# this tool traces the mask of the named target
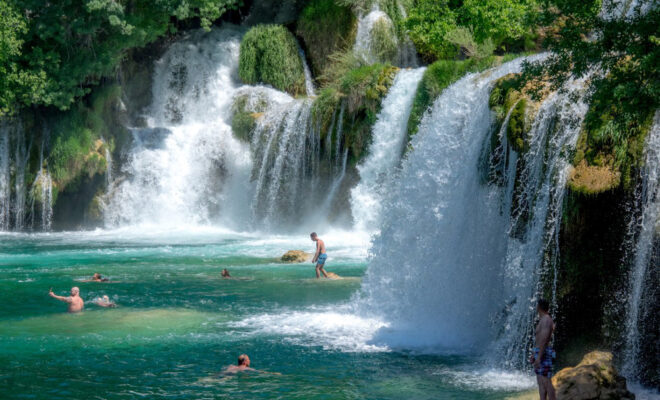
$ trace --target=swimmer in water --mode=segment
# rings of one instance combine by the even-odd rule
[[[94,302],[97,305],[101,307],[109,308],[113,308],[117,307],[116,303],[111,301],[107,295],[105,295],[100,298],[95,299]]]
[[[67,297],[55,295],[52,290],[52,287],[49,291],[49,296],[61,301],[68,303],[68,313],[75,313],[82,312],[84,308],[84,300],[79,296],[80,292],[78,287],[72,287],[70,294],[72,295]]]
[[[223,269],[221,272],[221,276],[224,278],[231,278],[229,271],[227,269]]]
[[[109,280],[109,279],[104,277],[100,274],[95,272],[91,278],[92,279],[83,280],[83,282],[108,282]]]
[[[223,372],[225,374],[234,374],[239,372],[248,371],[252,371],[256,372],[258,371],[250,367],[250,360],[247,354],[241,354],[238,358],[237,365],[231,365],[227,367]]]

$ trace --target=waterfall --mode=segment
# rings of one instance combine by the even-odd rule
[[[364,15],[360,15],[358,19],[358,26],[353,50],[356,55],[362,58],[366,62],[370,64],[374,63],[377,61],[372,49],[372,39],[371,32],[374,25],[378,20],[384,19],[392,23],[385,12],[381,11],[377,4],[374,4],[370,12]]]
[[[254,174],[256,181],[256,190],[251,204],[255,222],[271,227],[289,222],[295,225],[300,223],[304,214],[305,204],[309,204],[307,197],[316,195],[313,190],[314,165],[320,162],[320,154],[316,149],[318,145],[318,138],[311,125],[311,100],[295,100],[278,108],[269,110],[259,122],[253,138],[252,148],[255,159]],[[302,194],[305,189],[310,191],[303,196]]]
[[[172,226],[196,224],[218,224],[235,229],[297,229],[303,221],[319,214],[317,206],[325,201],[329,187],[340,172],[331,156],[331,136],[326,159],[321,161],[320,127],[312,119],[312,98],[296,99],[287,94],[268,87],[241,84],[237,75],[240,41],[243,31],[238,28],[223,28],[206,33],[197,32],[172,45],[156,64],[152,87],[154,100],[148,111],[146,127],[132,127],[133,147],[119,173],[127,179],[115,179],[104,210],[107,225],[148,224]],[[238,139],[232,132],[231,123],[235,105],[240,103],[256,122],[248,138]],[[301,51],[300,55],[307,72],[308,94],[313,95],[311,76]],[[338,126],[340,133],[343,116],[341,111]]]
[[[301,47],[298,45],[299,54],[302,62],[305,80],[306,96],[315,96],[315,90],[311,72],[308,64],[306,58],[305,54]]]
[[[520,368],[525,365],[532,332],[537,296],[542,290],[542,281],[551,281],[551,303],[556,306],[557,265],[559,252],[558,243],[563,201],[569,172],[571,168],[571,154],[577,142],[588,106],[585,102],[585,79],[567,82],[563,92],[553,93],[542,103],[529,133],[529,150],[517,157],[517,175],[509,175],[508,179],[515,179],[510,205],[506,250],[503,266],[504,303],[499,319],[494,320],[500,327],[496,348],[500,363],[503,359],[507,366]]]
[[[628,295],[628,307],[625,331],[626,344],[624,354],[623,372],[627,377],[638,380],[643,367],[639,359],[642,339],[640,333],[641,318],[644,308],[649,306],[645,303],[644,288],[648,283],[650,269],[659,266],[653,265],[652,256],[654,241],[658,240],[660,228],[660,112],[656,112],[651,130],[647,140],[644,166],[640,174],[640,186],[638,202],[641,207],[641,217],[631,227],[636,235],[632,256]]]
[[[366,229],[370,230],[377,229],[382,206],[382,198],[388,189],[398,165],[407,133],[407,124],[417,87],[423,75],[425,68],[418,68],[413,70],[400,70],[397,74],[393,84],[382,103],[382,108],[372,129],[372,143],[369,148],[369,153],[364,161],[358,167],[360,182],[351,192],[351,207],[356,229],[361,230]]]
[[[120,171],[127,178],[114,187],[104,212],[107,225],[134,224],[156,224],[168,226],[215,223],[221,214],[227,219],[226,224],[241,224],[247,220],[249,192],[248,187],[251,159],[248,147],[233,136],[230,123],[232,98],[238,87],[237,71],[241,32],[238,28],[227,28],[206,33],[199,31],[172,45],[156,64],[152,88],[154,100],[148,113],[148,128],[131,128],[134,140],[134,147]]]
[[[47,165],[44,167],[44,154],[49,138],[49,132],[45,128],[40,149],[39,169],[30,190],[31,207],[30,220],[30,229],[34,229],[34,225],[36,214],[35,206],[37,202],[40,204],[41,229],[48,232],[52,226],[53,211],[52,206],[52,192],[53,182]]]
[[[558,225],[571,150],[575,145],[586,106],[578,95],[583,94],[581,82],[572,82],[564,94],[554,94],[543,102],[529,134],[529,150],[521,155],[510,149],[504,155],[509,158],[500,167],[505,175],[503,184],[487,184],[480,169],[484,146],[490,143],[490,135],[502,135],[503,131],[492,133],[493,118],[488,106],[488,95],[494,81],[508,74],[520,71],[523,59],[518,59],[482,74],[469,74],[446,89],[423,118],[418,134],[412,140],[413,150],[403,162],[401,171],[391,186],[383,206],[381,230],[374,240],[369,267],[364,279],[359,304],[364,312],[381,316],[390,322],[390,327],[381,331],[374,340],[390,346],[442,352],[463,352],[493,350],[499,357],[499,363],[517,364],[517,360],[525,355],[534,299],[541,278],[551,266],[545,260],[546,249],[552,246]],[[541,60],[545,55],[537,55],[526,60]]]
[[[10,132],[9,125],[5,120],[0,120],[0,231],[5,231],[9,230],[10,224],[11,188],[10,165]]]
[[[14,212],[14,229],[18,231],[24,229],[25,219],[26,189],[25,177],[28,160],[31,147],[32,141],[26,146],[24,132],[22,127],[19,123],[14,131],[15,135],[15,145],[14,166],[15,170],[14,177],[14,198],[13,202]]]

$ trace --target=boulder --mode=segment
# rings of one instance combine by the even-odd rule
[[[553,383],[557,394],[557,398],[565,400],[610,399],[634,399],[636,396],[627,390],[625,378],[619,375],[613,365],[612,358],[612,354],[608,352],[595,351],[585,355],[581,362],[577,366],[565,368],[558,372],[553,378]]]
[[[313,255],[305,252],[301,250],[290,250],[285,253],[281,258],[281,262],[293,263],[311,262]]]

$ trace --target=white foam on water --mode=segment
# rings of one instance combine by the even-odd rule
[[[641,385],[637,383],[632,382],[628,382],[627,386],[629,391],[635,394],[635,400],[660,400],[660,390],[647,387]]]
[[[441,368],[432,374],[447,377],[454,385],[467,388],[472,390],[476,389],[500,391],[520,391],[532,389],[536,386],[535,378],[528,374],[520,372],[499,370],[495,369],[467,370]]]
[[[292,344],[304,346],[320,346],[327,350],[337,350],[345,352],[378,352],[389,351],[388,347],[372,344],[371,341],[378,330],[388,325],[384,322],[374,318],[366,318],[350,313],[348,309],[338,307],[331,309],[321,310],[295,311],[255,315],[236,322],[227,323],[229,327],[242,330],[244,335],[249,336],[275,335],[286,337],[286,341]]]

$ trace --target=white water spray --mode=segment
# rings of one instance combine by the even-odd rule
[[[643,296],[644,288],[650,268],[659,267],[651,264],[651,255],[654,243],[660,231],[660,112],[655,113],[653,125],[647,139],[644,167],[641,172],[641,192],[639,201],[641,205],[641,217],[637,225],[632,228],[638,231],[633,252],[633,258],[630,275],[630,282],[626,328],[626,344],[624,355],[623,373],[630,378],[637,379],[642,367],[638,361],[641,341],[640,328],[642,310],[645,305]]]
[[[423,75],[425,68],[418,68],[413,70],[403,70],[399,71],[392,86],[382,103],[382,108],[372,129],[372,143],[369,147],[369,153],[364,162],[358,166],[360,177],[360,182],[351,192],[351,205],[355,226],[359,230],[372,230],[377,229],[381,212],[383,195],[387,192],[397,169],[407,133],[407,124],[417,87]]]

